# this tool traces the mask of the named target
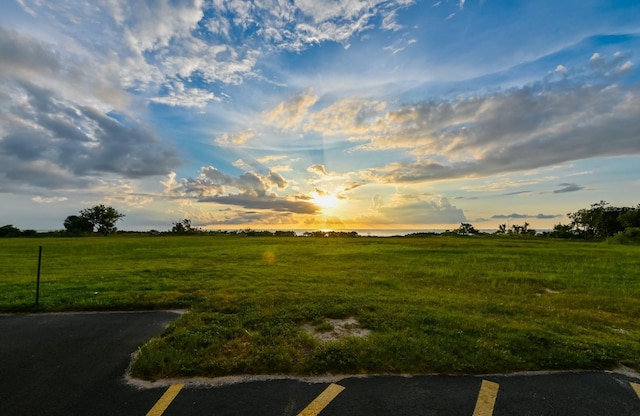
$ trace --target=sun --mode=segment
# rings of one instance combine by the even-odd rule
[[[320,194],[316,193],[314,197],[310,200],[316,205],[323,209],[328,209],[335,208],[338,204],[340,200],[336,195],[325,193]]]

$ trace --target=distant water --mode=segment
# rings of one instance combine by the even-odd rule
[[[400,236],[417,233],[441,233],[447,230],[443,229],[295,229],[294,231],[296,235],[301,236],[306,232],[328,231],[343,232],[351,232],[355,231],[359,236],[385,237]]]
[[[458,227],[453,227],[449,229],[295,229],[289,231],[294,231],[296,235],[301,236],[306,232],[328,231],[343,232],[350,232],[355,231],[360,236],[382,237],[401,236],[405,236],[410,234],[423,233],[433,233],[440,234],[450,230],[454,230]],[[478,231],[483,233],[492,234],[498,230],[494,228],[495,229],[479,229]],[[552,231],[549,229],[538,229],[537,232],[540,233],[546,231]]]

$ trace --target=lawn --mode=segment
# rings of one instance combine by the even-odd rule
[[[141,349],[133,368],[134,374],[147,379],[186,376],[219,376],[236,374],[427,373],[465,374],[533,370],[608,369],[623,365],[640,370],[640,247],[505,236],[402,238],[343,238],[212,236],[168,236],[118,235],[109,237],[0,239],[0,311],[114,310],[184,308],[190,311]],[[351,328],[368,332],[366,336],[347,336],[327,341],[318,341],[308,329],[330,334],[337,319],[352,318]],[[34,306],[38,245],[43,247],[39,306]]]

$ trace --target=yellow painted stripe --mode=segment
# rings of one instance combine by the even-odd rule
[[[485,380],[483,380],[473,416],[490,416],[492,415],[499,388],[499,384]]]
[[[145,416],[161,416],[178,394],[184,386],[183,384],[172,384],[166,391],[163,395],[156,403],[153,407]]]
[[[633,389],[636,393],[639,399],[640,399],[640,384],[635,383],[631,382],[630,383],[630,384]]]
[[[331,384],[313,401],[304,409],[297,416],[316,416],[340,393],[344,390],[344,387],[336,384]]]

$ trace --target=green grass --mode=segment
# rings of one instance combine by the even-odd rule
[[[414,373],[481,373],[531,370],[606,369],[624,365],[640,370],[640,250],[637,246],[501,237],[361,238],[245,237],[223,235],[180,237],[121,236],[57,239],[0,239],[0,311],[39,311],[186,308],[191,310],[142,348],[133,368],[135,375],[149,379],[182,376],[219,376],[237,374]],[[322,344],[299,327],[308,323],[323,331],[331,329],[323,319],[355,317],[371,334],[364,338],[351,337]],[[39,306],[34,306],[38,245],[43,245],[42,280]]]

